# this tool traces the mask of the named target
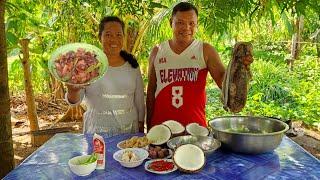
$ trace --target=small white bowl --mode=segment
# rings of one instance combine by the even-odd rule
[[[75,174],[79,176],[86,176],[92,173],[95,169],[97,164],[97,160],[89,164],[82,165],[78,163],[88,160],[87,159],[92,155],[80,155],[82,156],[78,156],[74,157],[68,161],[68,165],[69,165],[71,171]]]
[[[148,158],[149,154],[147,150],[140,148],[125,148],[127,149],[122,149],[117,151],[113,154],[113,158],[117,161],[123,166],[129,168],[133,168],[138,166],[142,164],[145,159]],[[139,159],[136,161],[128,162],[122,161],[122,159],[121,158],[124,152],[128,150],[130,150],[137,155]]]

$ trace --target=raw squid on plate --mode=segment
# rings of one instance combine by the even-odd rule
[[[74,44],[69,44],[61,47],[56,50],[52,55],[49,61],[49,69],[52,74],[59,80],[68,84],[80,85],[84,85],[89,84],[93,82],[99,78],[103,76],[107,68],[107,58],[105,54],[98,48],[92,45],[83,43],[72,43]]]

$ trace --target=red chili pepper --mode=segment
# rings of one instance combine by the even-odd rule
[[[174,166],[173,162],[169,162],[164,160],[160,160],[156,161],[153,161],[153,162],[149,164],[148,168],[153,170],[156,171],[166,171],[171,170],[175,167]]]

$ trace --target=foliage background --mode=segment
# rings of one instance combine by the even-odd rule
[[[236,0],[196,0],[192,1],[199,9],[199,26],[196,37],[212,44],[218,51],[225,65],[229,62],[232,48],[236,41],[250,41],[254,46],[254,62],[251,67],[253,74],[253,79],[251,83],[246,107],[240,114],[247,115],[276,117],[283,119],[301,120],[310,125],[320,126],[320,65],[319,54],[320,32],[315,38],[311,39],[320,28],[320,9],[318,0]],[[171,37],[171,31],[169,19],[172,8],[178,2],[169,0],[161,1],[142,0],[138,1],[126,0],[109,1],[69,0],[9,0],[6,4],[6,33],[8,46],[9,78],[10,91],[13,96],[23,92],[24,88],[20,58],[21,54],[18,42],[20,38],[31,38],[30,55],[33,85],[36,94],[52,93],[51,81],[46,64],[52,51],[61,45],[71,42],[84,42],[100,46],[97,35],[99,20],[106,15],[116,15],[121,17],[129,27],[135,30],[135,37],[136,41],[132,52],[138,57],[146,84],[147,82],[147,72],[148,56],[152,47],[156,44]],[[210,77],[207,83],[207,91],[208,101],[206,110],[208,120],[218,116],[229,115],[223,109],[220,100],[220,91]],[[288,68],[286,60],[290,55],[291,38],[295,30],[295,19],[304,15],[304,26],[301,36],[302,46],[299,59],[295,61],[293,72]]]

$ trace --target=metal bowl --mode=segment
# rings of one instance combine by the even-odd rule
[[[223,117],[218,117],[208,122],[214,134],[214,137],[222,142],[223,146],[225,146],[233,151],[238,152],[250,154],[257,154],[271,151],[278,147],[281,142],[282,138],[284,134],[290,127],[285,123],[276,119],[264,117],[238,116],[227,116]]]
[[[202,149],[206,155],[210,155],[212,153],[221,146],[221,143],[217,140],[212,137],[208,136],[197,136],[187,135],[185,136],[179,136],[171,139],[167,142],[167,146],[171,149],[175,150],[177,147],[186,144],[192,144],[196,145]]]

